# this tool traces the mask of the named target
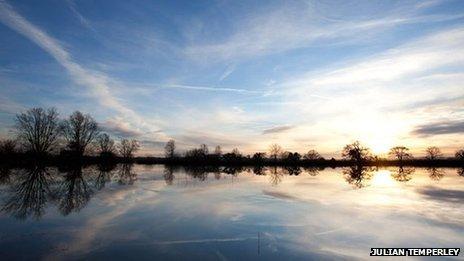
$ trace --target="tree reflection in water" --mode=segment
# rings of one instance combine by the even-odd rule
[[[367,182],[372,179],[374,169],[372,167],[360,165],[354,165],[343,169],[343,174],[345,177],[346,181],[350,184],[351,184],[356,188],[360,188],[364,187],[368,185]]]
[[[302,172],[300,167],[298,166],[286,166],[282,169],[284,170],[286,174],[290,175],[294,175],[296,176],[300,174],[302,173],[300,172]]]
[[[121,164],[120,168],[119,166],[118,177],[118,183],[122,185],[133,185],[133,184],[137,179],[137,175],[136,173],[132,171],[133,164]]]
[[[457,170],[457,174],[462,177],[464,177],[464,168],[461,168]]]
[[[411,167],[406,167],[400,166],[396,172],[392,173],[391,177],[392,176],[396,181],[402,182],[406,182],[412,179],[412,175],[415,171],[415,169]]]
[[[441,180],[444,177],[445,171],[441,169],[435,167],[431,167],[426,169],[429,174],[430,179],[437,181]]]
[[[324,167],[317,168],[319,167],[305,166],[307,167],[303,167],[304,171],[305,171],[311,176],[316,176],[320,173],[318,172],[324,170]]]
[[[265,175],[265,168],[261,165],[256,165],[258,166],[254,166],[252,171],[254,171],[252,172],[256,175]]]
[[[61,213],[66,216],[73,212],[79,212],[87,204],[90,199],[93,192],[88,182],[85,178],[83,174],[81,166],[74,166],[66,172],[63,182],[60,185],[57,193],[58,203],[58,207]]]
[[[17,176],[18,179],[11,189],[11,197],[7,199],[6,203],[2,209],[5,212],[10,214],[19,219],[25,219],[30,216],[39,219],[44,213],[44,208],[48,200],[53,196],[50,187],[50,183],[52,182],[52,178],[44,166],[37,166],[32,168],[21,171]]]
[[[111,181],[111,176],[112,178],[111,172],[116,166],[113,164],[99,164],[98,167],[98,174],[95,180],[95,188],[98,190],[100,190],[104,188],[106,184],[107,183]]]
[[[11,168],[10,168],[7,166],[1,165],[0,168],[0,185],[3,184],[7,184],[11,182]]]
[[[272,167],[271,166],[270,171],[269,180],[271,185],[275,186],[281,183],[283,178],[283,171],[282,171],[276,166]]]
[[[166,185],[172,185],[175,177],[174,175],[174,171],[178,169],[174,166],[170,165],[165,165],[164,168],[163,173],[163,177],[166,183]]]

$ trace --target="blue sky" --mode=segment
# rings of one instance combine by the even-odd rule
[[[360,140],[378,153],[384,153],[389,147],[400,144],[408,145],[418,154],[428,145],[440,146],[448,154],[463,145],[464,119],[464,2],[440,0],[422,1],[100,1],[10,1],[0,0],[0,131],[2,136],[10,136],[15,113],[34,106],[57,107],[63,118],[75,110],[91,113],[105,130],[119,137],[135,137],[143,142],[142,154],[158,154],[168,139],[174,138],[181,150],[204,143],[211,146],[220,145],[226,150],[236,147],[247,153],[266,150],[271,143],[278,143],[288,150],[303,152],[317,148],[324,156],[337,156],[345,143]]]

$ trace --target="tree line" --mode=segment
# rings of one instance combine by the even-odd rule
[[[121,139],[118,143],[106,133],[102,132],[94,118],[88,114],[84,114],[80,111],[76,111],[63,120],[59,120],[59,114],[55,108],[44,109],[42,108],[33,108],[16,115],[14,128],[15,138],[2,140],[0,142],[0,155],[6,157],[20,153],[38,159],[44,158],[52,154],[58,154],[63,157],[75,159],[83,156],[91,151],[96,151],[103,158],[110,158],[118,156],[131,159],[140,146],[138,141],[134,139]]]
[[[16,154],[20,154],[36,158],[44,158],[52,154],[57,154],[63,159],[74,159],[81,158],[90,152],[96,153],[100,158],[105,160],[118,158],[131,159],[141,146],[136,139],[128,139],[124,138],[117,142],[107,133],[102,132],[94,118],[77,110],[64,119],[60,120],[56,108],[33,108],[16,115],[14,128],[15,138],[11,139],[0,140],[0,158],[4,159]],[[190,149],[180,154],[176,148],[175,140],[169,140],[164,147],[164,159],[156,158],[155,163],[213,163],[246,162],[255,164],[278,163],[298,164],[304,162],[320,163],[328,161],[316,151],[312,149],[303,154],[286,151],[278,144],[270,145],[267,152],[257,152],[252,155],[244,155],[236,148],[224,154],[220,145],[216,146],[211,152],[205,143],[196,148]],[[389,150],[389,159],[381,159],[373,154],[369,148],[363,145],[358,140],[343,147],[341,155],[344,161],[359,164],[385,160],[394,160],[400,164],[414,159],[408,148],[404,146],[395,146]],[[444,157],[438,147],[431,146],[425,150],[427,161],[436,161]],[[456,151],[454,160],[464,161],[464,148]],[[153,162],[153,158],[142,158],[138,161],[142,163]],[[334,163],[336,161],[333,157],[330,162]]]

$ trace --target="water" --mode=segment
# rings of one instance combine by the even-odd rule
[[[2,259],[149,259],[264,259],[368,259],[370,247],[461,247],[464,240],[464,174],[462,169],[423,169],[419,168],[351,169],[248,168],[239,169],[167,168],[162,166],[120,165],[113,169],[93,167],[62,170],[47,168],[1,170],[0,185],[1,212],[0,217],[0,252]]]

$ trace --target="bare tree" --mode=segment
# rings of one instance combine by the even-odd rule
[[[322,158],[320,154],[317,151],[313,150],[309,150],[303,157],[305,158],[303,159],[310,160],[318,160]]]
[[[412,158],[412,155],[408,152],[409,150],[410,149],[404,146],[397,146],[392,148],[391,148],[388,154],[389,154],[390,157],[395,158],[400,161],[404,161],[403,160]]]
[[[0,155],[10,155],[15,153],[16,151],[16,141],[11,139],[0,140]]]
[[[461,150],[456,151],[455,156],[457,159],[464,160],[464,149],[459,149]]]
[[[356,161],[357,163],[361,163],[372,158],[372,156],[369,148],[362,146],[359,141],[355,141],[354,143],[346,145],[343,150],[342,153],[342,157],[349,160]]]
[[[219,145],[215,147],[214,154],[215,155],[218,157],[222,156],[222,150],[221,145],[220,147]]]
[[[140,146],[137,140],[133,139],[130,140],[126,139],[122,139],[119,146],[118,147],[119,152],[122,157],[128,159],[128,158],[132,158],[134,153],[138,150]]]
[[[68,119],[62,122],[61,127],[63,134],[68,143],[67,145],[70,150],[78,155],[83,155],[87,146],[97,137],[99,133],[98,129],[98,125],[94,119],[88,114],[85,115],[79,111],[75,111]]]
[[[438,147],[432,146],[430,147],[429,147],[425,150],[426,154],[426,158],[430,160],[435,160],[439,158],[443,155]]]
[[[209,151],[208,146],[206,144],[202,144],[201,146],[200,144],[200,149],[203,153],[204,155],[208,155]]]
[[[274,159],[275,160],[282,155],[283,151],[283,150],[281,146],[277,144],[271,144],[269,148],[269,153],[270,157]]]
[[[238,148],[234,148],[231,153],[235,156],[237,157],[241,157],[242,155],[240,151],[239,152]]]
[[[33,108],[23,113],[16,115],[16,132],[19,140],[26,150],[30,151],[36,154],[45,154],[50,152],[54,149],[59,133],[58,114],[55,108],[50,108],[46,110],[42,108]]]
[[[107,156],[112,155],[116,152],[115,143],[113,139],[111,139],[109,135],[105,133],[101,133],[97,138],[97,143],[100,153],[100,155],[105,155]]]
[[[175,141],[171,139],[166,144],[164,148],[165,153],[165,157],[168,158],[174,158],[175,156]]]

